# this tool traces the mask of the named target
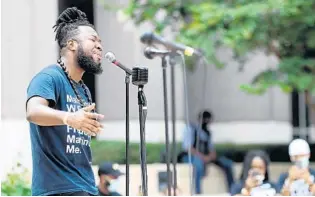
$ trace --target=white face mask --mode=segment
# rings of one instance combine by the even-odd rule
[[[111,192],[116,192],[117,191],[119,187],[119,183],[118,179],[114,179],[110,181],[110,185],[108,186],[108,190]]]
[[[309,167],[309,158],[305,157],[303,157],[295,161],[295,165],[301,169],[305,169]]]

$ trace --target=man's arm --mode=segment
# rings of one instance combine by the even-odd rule
[[[74,128],[85,131],[89,133],[94,136],[99,132],[100,132],[103,127],[98,121],[92,119],[102,119],[104,115],[89,112],[95,108],[95,104],[93,104],[73,113],[56,110],[48,107],[48,102],[46,99],[39,97],[32,97],[27,104],[27,120],[41,126],[69,125]]]
[[[207,162],[208,162],[216,160],[217,156],[215,151],[210,151],[207,155],[203,155],[203,157],[206,163]]]
[[[38,96],[33,97],[28,100],[27,104],[27,108],[26,115],[28,121],[41,126],[48,126],[65,125],[64,119],[65,120],[68,114],[67,112],[56,110],[49,107],[49,103],[48,100]]]
[[[205,156],[198,151],[198,150],[193,147],[194,142],[195,138],[193,125],[189,125],[185,128],[183,138],[183,149],[187,151],[190,151],[192,155],[194,155],[202,157]]]
[[[57,101],[59,98],[60,88],[62,85],[56,76],[45,73],[38,73],[31,81],[27,90],[26,113],[26,117],[28,121],[41,126],[48,126],[65,125],[64,121],[67,117],[67,112],[56,110],[52,108],[56,105]]]
[[[60,90],[61,84],[56,81],[51,75],[44,73],[40,73],[32,79],[27,91],[26,116],[27,120],[38,125],[43,126],[68,125],[72,127],[86,132],[92,135],[94,135],[101,130],[102,126],[98,121],[92,119],[102,119],[103,115],[89,112],[95,108],[95,104],[86,107],[81,109],[76,112],[65,112],[60,110],[56,110],[52,108],[57,102]]]
[[[200,157],[204,157],[205,156],[196,149],[192,147],[190,149],[192,155],[195,155]]]
[[[209,141],[208,146],[209,152],[205,157],[205,158],[207,162],[216,160],[217,156],[215,148],[213,143],[211,137],[209,137]]]
[[[217,156],[215,149],[214,151],[210,151],[210,153],[208,154],[208,158],[209,157],[211,161],[216,160]]]

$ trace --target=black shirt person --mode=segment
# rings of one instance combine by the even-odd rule
[[[198,123],[188,125],[184,132],[183,145],[183,149],[186,154],[182,159],[183,162],[190,162],[187,153],[189,151],[191,151],[192,157],[192,163],[194,167],[195,194],[201,194],[201,182],[202,178],[206,175],[206,165],[211,162],[220,167],[224,172],[226,177],[228,192],[234,181],[233,170],[233,161],[223,156],[217,156],[213,141],[212,140],[212,135],[211,131],[209,127],[213,119],[211,112],[207,111],[202,111],[198,116]]]

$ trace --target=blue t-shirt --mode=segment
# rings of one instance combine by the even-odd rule
[[[32,195],[50,195],[60,193],[80,191],[85,191],[94,195],[98,195],[98,190],[96,186],[94,176],[91,165],[92,162],[90,145],[91,137],[87,135],[83,132],[66,125],[58,126],[42,126],[30,123],[30,131],[32,154],[33,163],[32,184]],[[52,65],[45,68],[32,79],[27,90],[27,100],[34,96],[38,96],[44,98],[49,101],[49,106],[57,110],[72,112],[76,111],[81,108],[80,104],[70,83],[61,67],[57,65]],[[83,89],[79,83],[75,85],[81,96],[87,102],[88,102]]]

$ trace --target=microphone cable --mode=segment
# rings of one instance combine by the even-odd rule
[[[180,54],[183,68],[183,82],[184,87],[185,113],[185,124],[188,129],[190,129],[189,124],[189,112],[188,95],[188,90],[187,81],[186,68],[185,57],[183,53],[184,52],[177,52]],[[193,175],[192,162],[192,158],[190,149],[188,149],[188,153],[189,171],[190,191],[190,195],[193,196],[194,194],[194,189]]]
[[[179,55],[180,53],[183,69],[183,78],[185,105],[185,123],[187,128],[190,129],[191,129],[189,125],[189,110],[188,95],[187,76],[185,58],[185,56],[182,51],[178,51]],[[207,59],[203,56],[202,55],[201,59],[204,69],[204,74],[202,82],[203,82],[203,91],[202,95],[201,109],[204,109],[205,107],[206,94],[207,82],[207,77],[208,73],[207,64],[208,63]],[[190,194],[191,196],[195,194],[194,185],[195,187],[194,178],[195,174],[193,173],[192,158],[191,150],[189,148],[188,150],[188,154],[189,170],[190,190]],[[198,62],[199,64],[200,60],[200,58]]]

